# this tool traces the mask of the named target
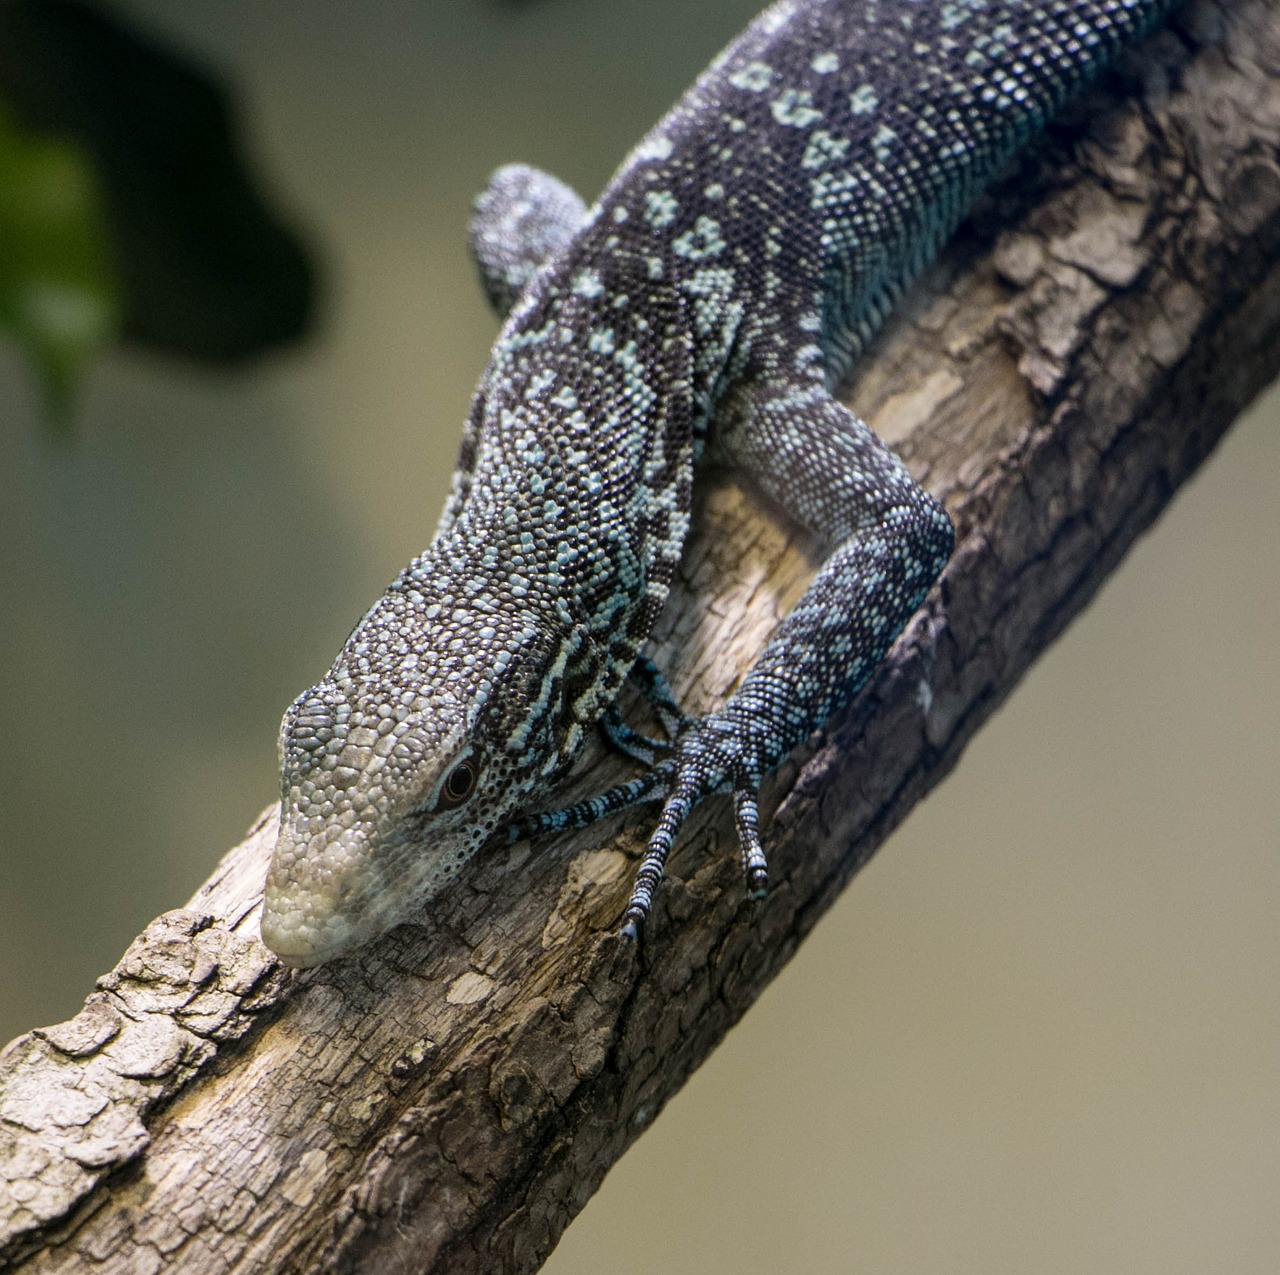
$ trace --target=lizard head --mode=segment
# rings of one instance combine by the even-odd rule
[[[327,677],[298,697],[285,713],[280,734],[282,780],[280,830],[267,878],[261,929],[264,942],[288,964],[308,967],[344,954],[412,916],[454,878],[496,829],[506,824],[546,775],[521,758],[554,755],[555,747],[531,749],[530,718],[553,662],[538,627],[524,620],[434,604],[414,589],[386,594],[356,629]]]

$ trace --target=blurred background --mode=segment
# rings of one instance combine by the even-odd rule
[[[127,61],[131,100],[173,124],[156,154],[115,156],[127,179],[71,203],[114,207],[152,171],[190,177],[173,245],[139,214],[133,267],[116,266],[72,216],[83,303],[53,343],[0,333],[0,1039],[68,1017],[150,917],[185,900],[275,791],[275,733],[283,706],[323,671],[356,618],[429,536],[446,488],[461,420],[495,331],[463,246],[469,202],[496,164],[519,159],[546,167],[593,197],[621,157],[757,7],[757,0],[425,0],[367,3],[117,0],[94,9],[226,88],[234,110],[223,142],[217,104],[199,91],[171,110],[147,98],[170,72]],[[591,1271],[1274,1272],[1280,1255],[1280,690],[1275,631],[1280,619],[1280,400],[1274,392],[1256,407],[974,744],[954,774],[884,847],[765,996],[612,1174],[546,1266],[557,1275]],[[206,326],[186,306],[203,274],[243,285]],[[28,93],[10,41],[9,88],[0,76],[0,132],[25,127],[3,95]],[[121,326],[138,339],[68,371]],[[192,171],[188,123],[221,157]],[[117,90],[108,84],[82,98],[90,121]],[[114,143],[98,134],[84,145],[100,165]],[[25,135],[9,153],[44,160]]]

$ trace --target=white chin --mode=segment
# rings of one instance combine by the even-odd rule
[[[260,928],[263,942],[284,964],[297,968],[311,967],[347,954],[368,938],[369,934],[330,917],[322,924],[301,920],[296,913],[268,906],[264,910]]]

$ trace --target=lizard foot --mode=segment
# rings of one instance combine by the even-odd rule
[[[721,713],[698,719],[686,719],[668,758],[648,773],[665,772],[655,794],[665,802],[639,868],[622,924],[622,936],[637,941],[642,934],[651,909],[653,895],[664,874],[666,862],[679,831],[691,811],[704,797],[731,788],[746,894],[752,901],[762,899],[767,889],[768,871],[758,828],[759,767],[751,762],[754,752],[733,723]]]
[[[672,739],[654,740],[634,732],[611,710],[601,727],[612,746],[648,767],[643,774],[574,805],[529,816],[508,828],[508,839],[514,841],[542,833],[580,828],[639,804],[662,802],[662,809],[640,865],[622,923],[622,937],[638,940],[648,919],[655,891],[664,874],[665,864],[683,824],[695,806],[712,793],[732,790],[747,898],[758,900],[764,896],[769,873],[758,830],[759,766],[739,724],[719,712],[698,719],[683,713],[670,698],[656,709]],[[656,687],[665,692],[665,684],[650,664]]]

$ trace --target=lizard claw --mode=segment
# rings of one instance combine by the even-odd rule
[[[746,894],[749,899],[760,900],[766,895],[768,880],[768,869],[758,830],[757,789],[753,786],[741,786],[736,789],[734,795],[735,817],[741,852]]]
[[[740,844],[746,896],[752,900],[762,899],[767,889],[768,869],[758,830],[758,806],[759,774],[751,762],[749,745],[732,722],[719,713],[699,719],[687,719],[676,737],[674,756],[661,766],[669,777],[666,801],[638,870],[629,902],[623,918],[622,933],[635,940],[642,934],[651,909],[653,895],[664,874],[666,862],[681,826],[694,807],[705,797],[733,786],[735,821]]]
[[[632,893],[622,923],[622,936],[637,941],[642,935],[651,910],[653,895],[665,872],[665,864],[681,826],[700,798],[696,791],[681,789],[668,798],[636,875]],[[740,845],[746,898],[754,902],[763,899],[767,891],[768,869],[758,830],[757,786],[753,783],[741,783],[734,791],[735,820]]]
[[[506,834],[508,844],[544,833],[583,828],[633,806],[663,799],[663,787],[673,770],[671,760],[659,763],[640,776],[611,788],[596,796],[556,810],[539,812],[514,822],[507,827]]]
[[[641,734],[628,725],[622,718],[615,704],[607,710],[600,720],[599,729],[606,743],[615,751],[650,768],[671,755],[674,746],[667,740],[655,739]]]
[[[630,900],[623,918],[622,933],[637,941],[642,934],[651,908],[653,893],[664,874],[666,861],[680,827],[695,804],[687,792],[677,791],[665,803],[656,828],[650,839],[636,876]]]

